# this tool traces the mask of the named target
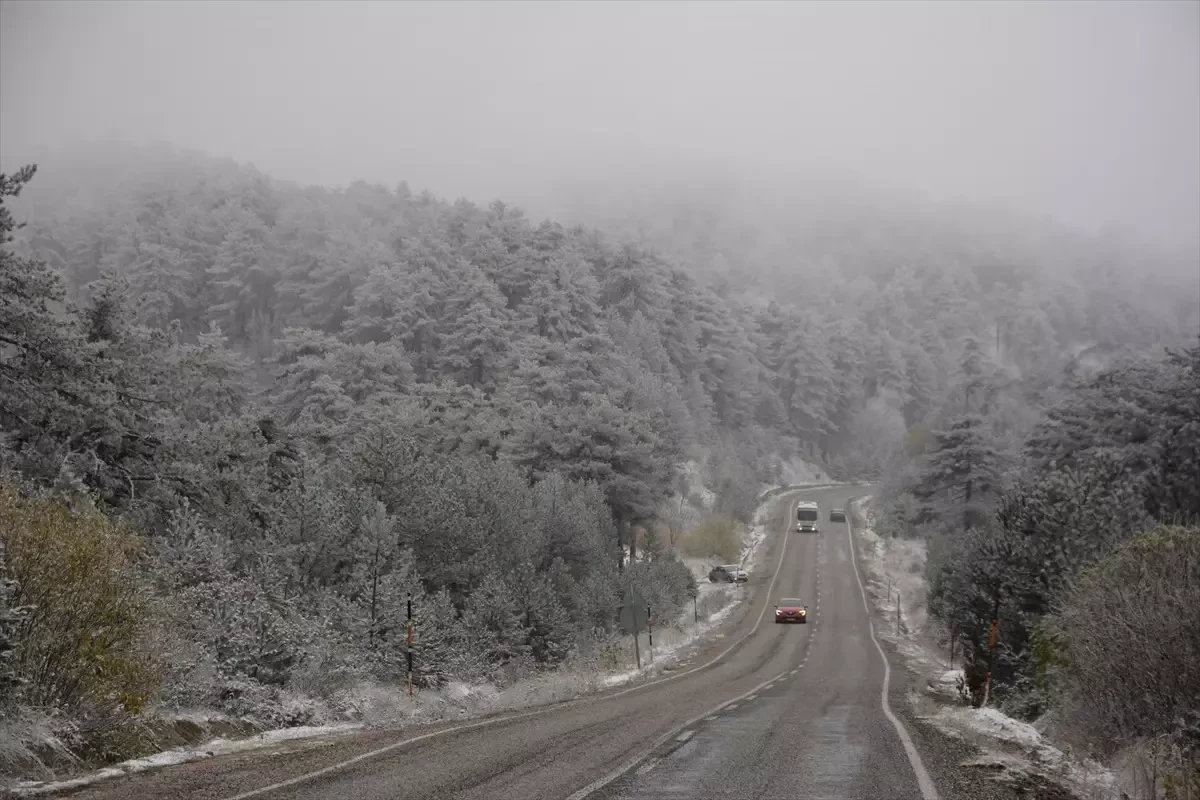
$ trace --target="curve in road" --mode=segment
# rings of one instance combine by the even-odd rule
[[[823,511],[847,502],[855,489],[839,487],[789,492],[788,528],[767,539],[769,574],[751,574],[749,604],[729,639],[709,643],[691,668],[664,678],[531,710],[465,723],[440,724],[415,734],[378,731],[269,754],[243,754],[107,781],[75,795],[82,800],[124,800],[130,796],[217,800],[348,797],[372,800],[415,798],[470,800],[527,800],[531,798],[673,797],[729,797],[732,779],[741,797],[929,798],[915,750],[899,722],[880,707],[878,690],[887,674],[866,640],[874,640],[849,539],[826,527],[818,535],[792,532],[792,504],[801,496],[816,498]],[[810,604],[811,621],[804,626],[776,626],[763,620],[778,596],[800,596]]]

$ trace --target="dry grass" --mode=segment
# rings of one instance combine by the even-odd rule
[[[737,524],[732,518],[725,516],[714,516],[684,535],[680,543],[683,555],[694,558],[718,558],[724,563],[736,563],[740,556],[742,548],[742,542],[737,530]]]

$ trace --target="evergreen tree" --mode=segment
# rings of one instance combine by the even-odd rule
[[[924,522],[954,517],[964,530],[978,526],[986,516],[1001,487],[1002,461],[992,444],[983,419],[974,415],[966,414],[951,418],[945,428],[935,432],[920,483],[912,491],[926,506],[921,518]]]

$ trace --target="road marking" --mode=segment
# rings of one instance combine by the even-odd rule
[[[587,696],[509,716],[499,717],[451,727],[395,742],[335,764],[293,778],[224,798],[222,800],[244,800],[300,784],[421,741],[453,733],[541,715],[567,707],[593,702],[606,701],[636,691],[640,691],[678,679],[715,665],[755,633],[760,627],[786,556],[789,537],[784,534],[779,559],[764,597],[764,604],[753,628],[710,661],[686,671],[652,681],[611,694]],[[587,788],[584,794],[575,793],[567,800],[577,800],[605,785],[629,770],[645,756],[639,756],[634,762]],[[701,715],[681,727],[686,727],[705,716]],[[750,691],[758,691],[764,683]],[[669,736],[659,742],[668,741]]]
[[[675,738],[675,741],[683,743],[687,741],[694,735],[695,731],[693,730],[685,730]]]
[[[718,717],[714,715],[710,715],[703,718],[707,721],[714,721],[718,719]]]
[[[846,523],[847,539],[849,543],[852,562],[867,616],[871,638],[877,649],[884,666],[884,678],[881,690],[881,704],[884,714],[892,723],[901,741],[918,783],[923,800],[938,800],[938,794],[904,725],[893,713],[890,707],[888,696],[890,681],[890,667],[885,653],[876,636],[874,623],[866,592],[857,563],[857,558],[851,525],[848,517]]]
[[[637,771],[639,775],[647,773],[660,763],[661,759],[656,758],[639,767]]]
[[[568,796],[565,800],[582,800],[620,777],[638,765],[648,754],[642,754],[632,759],[608,774]],[[683,730],[688,728],[703,718],[706,714],[711,712],[706,712],[669,731],[652,744],[647,752],[652,752]],[[731,705],[717,706],[717,710],[734,708],[739,701],[752,694],[757,693],[772,680],[777,680],[786,674],[782,672],[769,680],[762,683],[734,699]]]
[[[724,708],[723,710],[729,712],[727,711],[732,711],[738,708],[739,704],[737,703],[732,703]]]
[[[747,701],[752,701],[756,699],[757,699],[757,694],[753,695],[752,695],[747,698]]]

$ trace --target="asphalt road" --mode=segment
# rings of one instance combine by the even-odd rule
[[[816,499],[822,510],[820,533],[781,531],[767,539],[767,553],[750,577],[751,603],[734,628],[665,679],[495,719],[346,737],[270,753],[239,754],[104,782],[72,795],[91,800],[165,797],[174,800],[234,800],[296,798],[527,800],[535,798],[764,798],[795,800],[901,800],[924,797],[900,734],[881,705],[885,665],[871,635],[845,523],[829,523],[828,511],[863,490],[834,488],[799,491],[789,499]],[[786,595],[809,603],[808,625],[775,625],[772,606]]]

